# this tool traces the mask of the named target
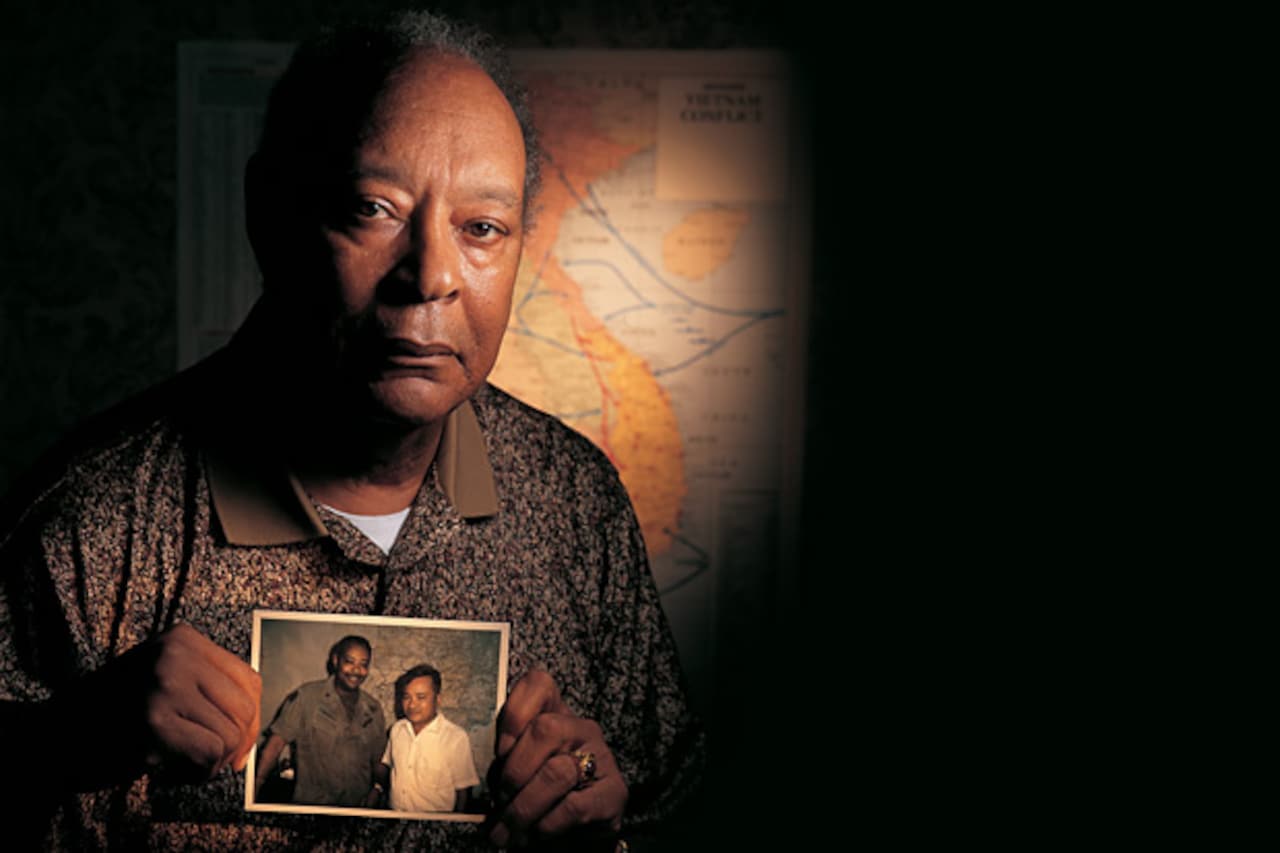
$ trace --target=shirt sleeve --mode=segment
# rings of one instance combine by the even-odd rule
[[[392,742],[389,731],[387,739],[380,761],[389,767],[393,767],[392,752]]]
[[[704,735],[688,705],[685,684],[673,636],[665,616],[650,568],[640,526],[624,488],[615,473],[610,480],[611,490],[597,503],[601,516],[593,521],[603,537],[603,563],[598,580],[600,592],[596,654],[601,667],[596,677],[600,684],[594,708],[585,709],[600,725],[631,791],[625,819],[629,826],[649,824],[667,818],[694,792],[704,768]]]
[[[26,512],[20,522],[0,536],[0,698],[27,702],[44,700],[106,663],[141,638],[128,638],[110,629],[120,620],[120,605],[128,591],[120,552],[127,535],[118,525],[96,524],[76,511],[78,500],[63,500],[60,489],[48,494]],[[126,504],[127,496],[111,494],[107,499]]]
[[[53,573],[44,564],[40,539],[29,530],[21,530],[0,541],[0,638],[0,701],[35,702],[49,699],[58,681],[68,681],[74,674],[75,649],[85,643],[84,625],[66,617]]]
[[[302,730],[304,713],[304,702],[300,700],[300,690],[294,690],[285,697],[269,727],[269,731],[279,737],[287,743],[297,739]]]
[[[170,576],[162,566],[140,581],[132,570],[141,550],[165,560],[169,555],[162,547],[128,549],[140,540],[129,525],[135,506],[128,490],[111,481],[85,479],[56,482],[13,518],[0,520],[0,701],[19,713],[71,690],[92,673],[148,637],[130,617],[130,608],[145,607],[157,632],[167,626],[168,604],[157,592]],[[15,820],[10,828],[20,840],[29,832],[34,839],[56,830],[49,818],[57,804],[68,814],[83,814],[85,825],[102,828],[99,817],[133,785],[128,782],[77,795],[59,793],[60,769],[46,741],[19,737],[8,754],[13,766],[27,768],[28,779],[9,800]],[[105,507],[119,512],[93,511]]]
[[[453,740],[453,752],[451,772],[453,779],[453,789],[458,790],[469,788],[479,784],[480,780],[474,764],[470,741],[465,732],[459,729],[456,736]]]
[[[49,558],[58,559],[66,550],[54,548],[35,523],[26,523],[0,534],[0,703],[6,728],[27,733],[40,717],[47,719],[48,710],[40,705],[90,669],[83,660],[93,647],[81,611],[65,609],[69,594],[75,590],[73,564],[49,565]],[[11,738],[5,753],[12,767],[24,769],[24,782],[10,788],[3,808],[8,842],[16,849],[51,849],[47,834],[62,795],[57,794],[57,752],[42,737],[20,736]]]
[[[379,762],[388,763],[389,739],[389,732],[385,723],[385,718],[380,705],[374,700],[370,699],[373,720],[372,724],[373,732],[370,742],[369,754],[371,770],[375,770]]]

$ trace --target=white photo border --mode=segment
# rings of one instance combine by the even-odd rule
[[[374,626],[492,632],[499,634],[498,675],[495,688],[495,718],[505,702],[507,685],[510,629],[510,623],[351,614],[254,609],[251,650],[251,667],[261,674],[261,631],[263,621],[268,620],[330,623],[339,626]],[[316,814],[387,819],[409,819],[480,823],[485,819],[481,814],[445,812],[414,812],[378,809],[281,803],[258,803],[254,801],[257,755],[258,749],[255,743],[246,766],[244,804],[245,811],[262,813]]]

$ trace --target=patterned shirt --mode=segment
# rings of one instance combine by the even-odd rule
[[[665,816],[700,775],[703,737],[688,711],[673,640],[662,611],[632,506],[610,462],[594,445],[556,420],[487,385],[449,416],[439,450],[392,551],[386,555],[348,522],[314,503],[261,439],[272,419],[259,408],[267,398],[244,391],[258,365],[234,344],[92,428],[41,478],[0,532],[0,699],[34,703],[181,620],[248,661],[254,608],[510,622],[509,686],[535,666],[549,671],[573,712],[598,721],[631,789],[626,821],[637,826]],[[485,849],[474,824],[245,812],[244,774],[226,770],[205,784],[182,785],[141,778],[128,785],[63,798],[47,832],[51,849],[91,849],[110,844],[128,849]]]

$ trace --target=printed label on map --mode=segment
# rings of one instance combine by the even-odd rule
[[[671,77],[660,80],[656,175],[656,197],[661,200],[781,201],[786,197],[788,112],[782,81],[771,77],[713,78]]]

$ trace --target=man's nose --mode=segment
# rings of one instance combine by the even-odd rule
[[[423,302],[452,299],[457,295],[461,281],[459,248],[452,232],[451,223],[442,214],[428,213],[411,220],[407,244],[397,269],[395,300],[405,302]]]

